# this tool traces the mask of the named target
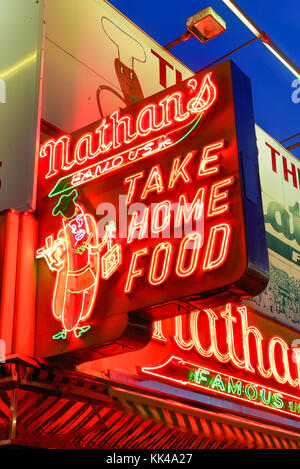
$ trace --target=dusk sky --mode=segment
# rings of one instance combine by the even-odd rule
[[[247,28],[221,0],[210,0],[206,1],[196,0],[153,0],[146,2],[139,0],[109,0],[112,4],[150,36],[162,45],[166,45],[181,35],[186,29],[185,22],[187,18],[208,6],[212,6],[219,15],[226,21],[227,31],[204,45],[194,37],[174,47],[170,51],[189,68],[195,72],[221,57],[256,36]],[[296,83],[296,77],[263,45],[261,41],[257,40],[231,56],[232,60],[251,78],[256,122],[260,126],[277,140],[281,141],[295,134],[300,132],[300,81]],[[236,2],[260,29],[267,33],[273,42],[300,68],[300,9],[299,0],[236,0]],[[300,136],[288,141],[286,145],[291,145],[300,141]],[[300,146],[292,151],[300,160]],[[293,92],[296,97],[297,103],[292,100]]]

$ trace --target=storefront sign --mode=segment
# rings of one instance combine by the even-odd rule
[[[115,324],[119,332],[118,318],[129,313],[149,317],[165,317],[212,302],[219,304],[229,299],[252,296],[264,289],[268,277],[267,259],[258,174],[255,137],[249,81],[231,62],[226,62],[123,110],[119,110],[79,133],[49,140],[42,145],[40,152],[39,193],[38,211],[40,220],[39,246],[37,250],[38,266],[38,294],[37,353],[42,356],[96,346],[116,338]],[[111,317],[110,335],[99,338],[100,321]]]
[[[170,355],[161,350],[159,355],[166,358],[158,360],[159,365],[137,367],[142,374],[192,391],[208,393],[228,399],[235,400],[274,410],[281,413],[300,418],[300,348],[291,346],[292,339],[296,337],[288,329],[260,316],[247,306],[228,304],[220,308],[211,308],[193,312],[187,317],[178,316],[173,320],[156,322],[153,334],[152,357],[158,356],[154,342],[165,346]],[[141,356],[141,364],[145,360]],[[151,357],[149,345],[148,352]]]
[[[86,0],[83,4],[81,0],[53,0],[47,4],[47,22],[46,26],[43,107],[42,117],[59,128],[72,132],[131,103],[141,100],[182,80],[192,76],[192,72],[135,25],[105,0]],[[300,179],[298,160],[273,138],[256,125],[257,146],[259,153],[259,167],[269,251],[270,273],[269,287],[251,303],[256,309],[293,327],[299,328],[299,256],[300,248],[297,238],[299,216],[297,206]],[[113,169],[113,165],[118,165],[122,158],[95,165],[91,164],[90,171],[75,173],[73,183],[79,184],[88,178],[90,181],[97,173]],[[55,190],[60,190],[69,179],[61,175],[60,187]],[[86,41],[86,30],[90,39]],[[105,58],[99,62],[99,57]]]
[[[270,282],[262,294],[249,302],[256,309],[275,318],[295,328],[300,329],[300,320],[299,316],[300,304],[300,210],[299,202],[300,178],[300,163],[297,159],[273,138],[260,128],[256,126],[260,173],[262,188],[262,196],[270,265]]]

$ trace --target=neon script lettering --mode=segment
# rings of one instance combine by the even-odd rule
[[[187,82],[186,94],[178,91],[166,96],[157,103],[151,103],[142,108],[135,118],[130,115],[121,115],[120,110],[116,111],[107,118],[103,119],[93,133],[89,132],[80,137],[71,151],[71,139],[70,135],[64,135],[57,139],[50,139],[43,144],[40,149],[40,158],[48,158],[48,171],[45,178],[49,179],[61,172],[68,171],[76,165],[82,165],[96,158],[119,149],[125,145],[132,145],[139,139],[173,126],[182,124],[198,115],[205,113],[213,104],[217,97],[217,90],[210,72],[205,75],[201,83],[196,86],[190,86],[190,81]]]
[[[235,306],[228,303],[223,310],[219,311],[209,308],[191,313],[187,318],[184,328],[182,317],[175,318],[175,330],[171,332],[170,338],[177,348],[182,351],[193,351],[200,357],[215,359],[218,363],[233,365],[233,367],[253,375],[257,375],[266,380],[275,380],[278,384],[300,389],[300,348],[294,348],[290,346],[280,336],[271,336],[267,342],[259,328],[249,323],[247,306]],[[152,339],[167,345],[168,339],[164,333],[162,321],[156,321]]]

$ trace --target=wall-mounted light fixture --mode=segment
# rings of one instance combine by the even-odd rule
[[[188,18],[186,21],[187,30],[194,36],[202,42],[206,42],[221,34],[226,31],[226,24],[224,20],[214,11],[212,7],[208,7],[196,14]]]
[[[224,20],[214,11],[212,7],[208,7],[193,15],[186,20],[187,31],[178,38],[164,47],[168,50],[173,47],[179,43],[187,40],[194,36],[198,39],[203,43],[204,43],[216,37],[226,31],[226,24]]]

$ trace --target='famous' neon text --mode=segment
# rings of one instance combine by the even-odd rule
[[[282,338],[278,336],[272,336],[267,341],[259,328],[249,323],[248,310],[246,306],[228,304],[221,309],[215,310],[210,308],[193,312],[186,316],[178,316],[173,321],[175,327],[171,332],[171,339],[178,349],[184,351],[190,351],[194,350],[199,357],[212,358],[218,362],[230,364],[235,368],[243,370],[251,375],[257,375],[264,379],[272,379],[282,385],[300,389],[300,348],[293,348]],[[164,329],[164,322],[156,321],[154,327],[153,340],[166,344],[169,342]]]

